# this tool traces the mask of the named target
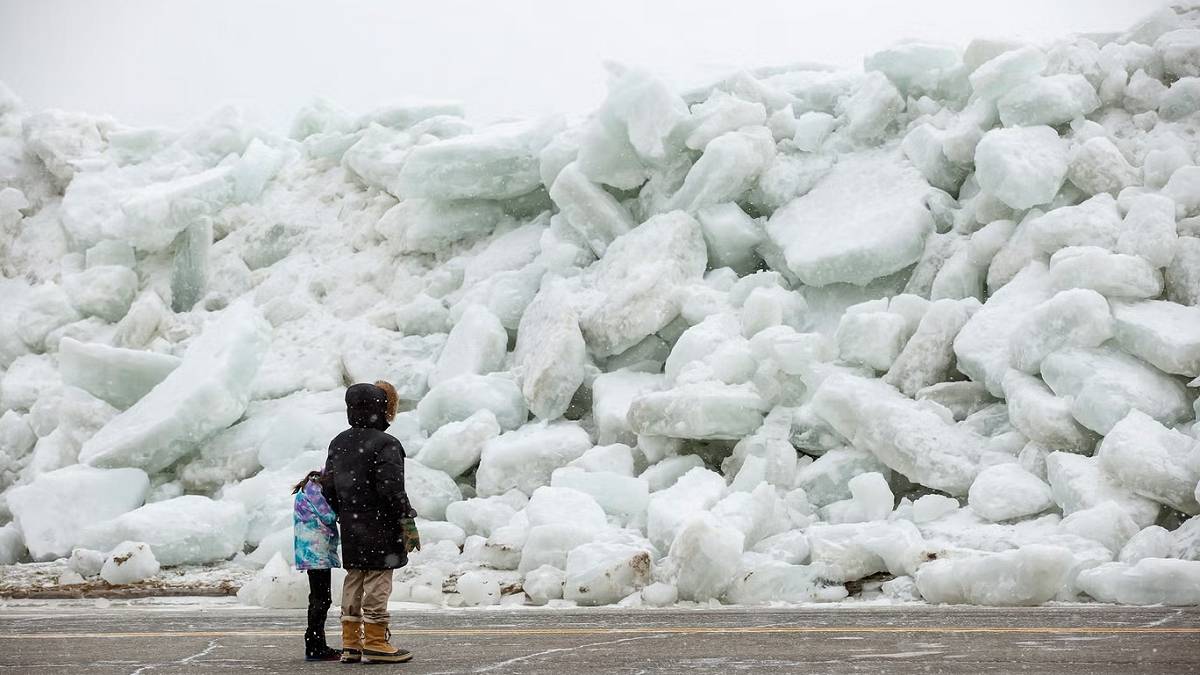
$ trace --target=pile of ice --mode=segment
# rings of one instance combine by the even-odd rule
[[[407,481],[426,546],[397,577],[396,600],[483,605],[504,602],[659,605],[682,601],[746,603],[840,600],[851,581],[894,598],[953,603],[1034,604],[1054,599],[1184,603],[1200,601],[1200,404],[1200,8],[1162,10],[1126,33],[1075,37],[1045,45],[978,39],[962,49],[911,41],[867,56],[862,73],[802,66],[752,70],[679,93],[644,71],[612,67],[607,100],[578,124],[556,117],[475,127],[453,103],[399,105],[356,116],[321,100],[301,110],[286,138],[255,128],[228,109],[185,131],[131,128],[86,114],[25,110],[7,90],[0,98],[0,491],[0,557],[7,561],[78,556],[113,581],[165,566],[237,559],[264,569],[242,597],[256,604],[301,604],[303,577],[291,570],[291,484],[322,463],[327,441],[344,426],[343,385],[386,378],[397,385],[405,410],[390,428],[407,448]]]

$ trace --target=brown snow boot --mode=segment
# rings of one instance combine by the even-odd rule
[[[399,662],[405,662],[411,660],[413,656],[410,651],[396,648],[389,643],[390,632],[386,624],[364,623],[364,629],[365,639],[362,654],[367,663],[388,662],[392,663]]]
[[[350,621],[342,620],[342,646],[341,663],[358,663],[362,660],[363,640],[363,624],[359,621]]]

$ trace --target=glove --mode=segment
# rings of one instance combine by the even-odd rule
[[[403,535],[403,539],[406,552],[410,553],[421,548],[419,532],[414,519],[409,517],[406,517],[401,520]]]

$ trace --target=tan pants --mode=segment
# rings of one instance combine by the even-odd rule
[[[387,607],[393,584],[393,570],[365,570],[347,569],[343,590],[341,617],[342,621],[352,621],[386,625],[390,619]]]

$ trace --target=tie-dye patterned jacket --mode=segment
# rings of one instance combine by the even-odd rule
[[[295,566],[296,570],[325,569],[340,567],[338,555],[339,538],[335,513],[322,494],[320,482],[311,479],[301,491],[296,494],[294,500],[294,544]]]

